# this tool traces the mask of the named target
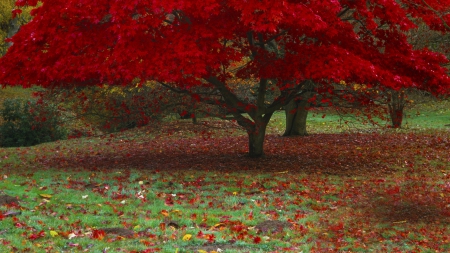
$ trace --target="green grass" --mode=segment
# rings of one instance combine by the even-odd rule
[[[446,201],[438,197],[447,195],[442,173],[431,174],[417,170],[412,174],[404,169],[400,169],[380,183],[373,183],[380,178],[366,175],[351,177],[294,172],[289,174],[274,172],[232,172],[183,170],[155,171],[110,168],[102,170],[55,168],[31,168],[18,162],[16,156],[8,166],[17,166],[19,170],[1,172],[6,176],[0,183],[3,193],[20,198],[19,206],[1,206],[2,213],[12,210],[22,210],[21,214],[14,217],[5,217],[0,224],[2,251],[65,252],[98,252],[107,249],[113,252],[145,252],[150,249],[165,252],[193,252],[208,246],[208,236],[214,235],[215,244],[235,247],[224,252],[273,252],[277,251],[314,252],[320,249],[336,249],[353,252],[426,250],[430,245],[421,246],[420,242],[443,241],[447,240],[443,231],[448,231],[448,220],[440,218],[429,225],[427,220],[390,220],[384,209],[412,205],[396,198],[406,198],[416,190],[439,202]],[[295,227],[276,233],[257,233],[255,225],[267,220],[290,221]],[[120,227],[135,231],[135,237],[124,238],[109,233],[103,239],[96,239],[92,236],[94,229]],[[398,184],[401,189],[399,196],[386,195],[386,190]],[[15,149],[29,152],[41,150],[47,146],[42,144],[39,148]],[[443,243],[434,248],[443,251],[450,245]],[[182,240],[187,233],[193,236],[189,241]],[[42,238],[30,239],[43,230]],[[261,243],[253,243],[256,237],[261,238]],[[89,142],[78,142],[79,148]],[[59,235],[51,236],[49,231],[55,231]],[[49,194],[52,198],[44,198],[42,194]],[[426,176],[426,181],[415,179]],[[334,228],[343,222],[343,228]],[[68,239],[69,234],[77,235]],[[238,241],[231,245],[228,241]],[[160,226],[165,223],[165,230]],[[204,236],[197,236],[201,231]]]
[[[68,242],[80,245],[84,248],[93,243],[90,251],[97,252],[108,247],[112,249],[126,248],[126,252],[133,250],[143,250],[147,248],[142,240],[151,235],[158,238],[150,240],[166,252],[173,252],[177,246],[181,250],[183,245],[200,244],[205,242],[205,238],[196,238],[188,242],[181,240],[185,234],[197,235],[199,231],[216,235],[217,241],[225,242],[232,239],[234,232],[230,232],[227,223],[245,224],[246,228],[256,225],[258,221],[265,220],[276,214],[281,221],[290,218],[290,213],[277,211],[269,206],[257,206],[259,202],[269,205],[272,198],[280,195],[271,191],[254,195],[250,198],[243,192],[233,191],[230,181],[224,182],[209,172],[181,172],[173,174],[157,173],[145,180],[145,184],[139,184],[141,177],[147,177],[146,172],[132,170],[133,177],[117,181],[116,173],[106,172],[96,172],[94,177],[87,172],[62,172],[56,169],[36,171],[28,176],[11,174],[0,183],[5,194],[19,197],[22,214],[12,218],[5,218],[0,225],[0,230],[5,232],[2,240],[8,244],[3,246],[3,251],[32,249],[38,251],[43,250],[51,244],[51,252],[77,249],[66,246]],[[93,229],[104,227],[124,227],[148,235],[137,238],[118,240],[116,236],[108,236],[102,240],[89,239],[89,232]],[[200,190],[188,181],[180,181],[180,178],[190,178],[190,176],[205,178],[212,187],[204,187]],[[256,236],[256,231],[247,230],[245,234],[246,239],[240,242],[244,246],[248,244],[251,249],[256,249],[262,245],[252,245],[250,236]],[[108,186],[109,190],[103,193],[96,192],[91,189],[82,189],[87,183],[100,184],[102,189]],[[174,230],[168,227],[164,231],[160,229],[160,224],[170,220],[181,228]],[[35,240],[25,239],[40,231],[45,231],[45,236]],[[235,173],[228,176],[234,179],[247,176],[243,173]],[[60,235],[76,233],[77,237],[70,239]],[[285,234],[271,243],[282,244]],[[169,187],[167,182],[175,182],[181,186]],[[61,234],[52,238],[49,231],[55,231]],[[162,174],[165,180],[149,184],[153,179],[160,180]],[[176,201],[171,205],[167,203],[168,197]],[[123,194],[123,198],[115,199],[116,193]],[[138,198],[140,192],[144,196],[145,202]],[[43,198],[41,194],[50,194],[51,198]],[[247,220],[251,212],[255,217],[251,220]],[[9,208],[3,207],[1,212],[6,212]],[[270,243],[265,245],[271,250]],[[71,183],[71,178],[77,181]],[[303,222],[313,219],[310,217]],[[216,184],[223,185],[216,188]],[[194,201],[188,203],[189,198]]]
[[[310,133],[336,133],[351,132],[370,129],[380,131],[384,131],[390,124],[389,120],[385,121],[377,119],[378,125],[373,125],[367,122],[364,116],[355,117],[354,115],[338,114],[334,109],[328,108],[312,108],[308,115],[307,124],[307,131]],[[423,104],[419,104],[405,109],[405,115],[402,128],[408,130],[421,130],[450,129],[450,100],[444,100],[437,102],[430,102]],[[283,133],[285,126],[285,113],[282,111],[278,111],[273,116],[269,125],[270,130],[275,133]]]
[[[268,158],[257,160],[245,158],[243,152],[246,140],[243,131],[232,129],[205,129],[212,133],[210,138],[204,138],[203,133],[189,122],[180,120],[164,123],[159,132],[150,134],[147,127],[108,136],[85,138],[43,144],[32,147],[0,149],[0,193],[18,197],[20,203],[0,205],[0,213],[22,212],[12,217],[3,217],[0,223],[0,252],[195,252],[221,249],[225,252],[408,252],[447,252],[450,248],[450,210],[448,205],[450,196],[450,162],[448,156],[449,133],[446,127],[449,110],[424,107],[420,115],[412,115],[406,119],[408,126],[400,130],[378,129],[378,133],[369,136],[355,134],[354,124],[341,124],[341,118],[331,112],[320,110],[311,112],[308,123],[310,138],[278,138],[284,129],[284,113],[276,113],[270,124],[267,148]],[[257,225],[269,220],[287,221],[293,226],[280,231],[257,231]],[[104,237],[94,236],[100,229],[125,228],[133,232],[133,236],[121,236],[107,232]],[[272,147],[294,147],[283,152]],[[357,130],[374,127],[359,124]],[[409,138],[415,140],[399,144]]]

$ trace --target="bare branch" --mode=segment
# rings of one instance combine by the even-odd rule
[[[441,13],[440,13],[431,6],[424,0],[422,0],[423,3],[438,16],[441,20],[446,29],[450,31],[450,27],[446,22],[442,16]]]
[[[228,89],[224,83],[217,79],[217,77],[211,76],[211,77],[204,79],[207,81],[218,89],[223,96],[223,97],[227,104],[234,108],[235,108],[242,111],[249,111],[246,108],[249,104],[241,100],[233,93]]]

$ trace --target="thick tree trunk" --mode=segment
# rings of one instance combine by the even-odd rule
[[[227,86],[215,77],[211,77],[206,79],[206,80],[217,88],[225,101],[226,106],[230,113],[240,126],[241,126],[247,131],[249,147],[248,148],[248,155],[255,158],[264,156],[264,142],[267,125],[274,112],[282,105],[280,104],[273,104],[267,108],[266,101],[266,94],[269,81],[266,79],[260,79],[257,95],[256,104],[249,104],[245,101],[242,101],[234,94],[230,90]],[[250,118],[248,118],[239,112],[245,111]]]
[[[301,100],[295,101],[294,99],[285,106],[286,122],[286,129],[283,136],[307,136],[306,124],[308,112],[307,108],[309,104],[307,100]]]
[[[257,122],[252,130],[247,130],[248,135],[249,139],[249,156],[255,158],[264,156],[264,150],[263,148],[267,123],[261,122]]]
[[[399,109],[390,110],[390,115],[393,129],[394,128],[401,128],[402,124],[403,116],[403,108]]]
[[[393,91],[390,93],[390,97],[388,103],[388,107],[392,125],[393,128],[401,128],[404,115],[405,97],[404,92],[402,91]]]

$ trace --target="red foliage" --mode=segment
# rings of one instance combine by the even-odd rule
[[[35,234],[31,234],[28,238],[30,240],[35,240],[40,238],[45,237],[46,234],[45,231],[41,231]]]
[[[163,81],[176,82],[184,88],[196,87],[202,84],[197,78],[208,78],[215,75],[222,80],[228,78],[220,72],[232,62],[241,62],[251,51],[256,59],[237,74],[245,78],[252,76],[276,78],[281,80],[304,79],[341,81],[345,80],[363,83],[381,83],[388,87],[421,86],[424,80],[429,89],[441,90],[449,84],[444,69],[438,65],[446,61],[443,57],[425,50],[415,52],[408,43],[403,31],[415,28],[408,16],[422,18],[434,29],[445,29],[437,11],[444,13],[450,5],[449,1],[431,2],[433,9],[418,0],[399,5],[395,0],[366,2],[352,1],[326,1],[305,3],[287,2],[268,3],[255,0],[243,2],[214,0],[193,4],[188,1],[162,1],[142,2],[130,1],[126,5],[120,0],[82,1],[47,0],[38,10],[32,23],[23,27],[13,39],[14,45],[0,62],[2,83],[29,85],[37,83],[45,86],[75,84],[129,83],[136,77],[146,80],[156,78]],[[261,45],[270,46],[272,41],[283,44],[285,56],[281,59],[272,52],[262,50]],[[36,0],[19,0],[17,5],[36,5]],[[288,88],[291,83],[279,82],[280,89]],[[229,40],[231,46],[224,46],[223,39]],[[193,99],[200,100],[201,96],[194,94]],[[347,22],[357,17],[360,22]]]
[[[94,229],[92,232],[92,238],[94,239],[103,240],[103,239],[106,235],[105,231],[101,230]]]
[[[263,155],[261,137],[257,133],[262,133],[271,114],[296,96],[303,87],[304,81],[312,81],[323,86],[317,92],[328,92],[333,83],[344,80],[348,83],[363,83],[370,87],[397,89],[411,87],[424,89],[439,93],[448,93],[450,85],[447,69],[441,66],[448,61],[444,56],[427,50],[414,50],[407,40],[406,32],[416,27],[410,18],[422,19],[431,29],[444,30],[450,21],[450,15],[440,15],[449,11],[450,0],[425,2],[420,0],[406,1],[387,0],[383,1],[258,1],[214,0],[197,2],[165,0],[153,1],[91,0],[68,1],[64,0],[44,0],[42,6],[33,11],[34,20],[22,27],[12,39],[13,45],[4,57],[0,58],[0,78],[3,84],[29,86],[37,84],[47,87],[72,85],[85,86],[103,84],[127,85],[138,79],[142,82],[149,80],[159,80],[175,90],[190,94],[193,100],[216,105],[231,112],[246,111],[252,119],[245,119],[236,114],[232,114],[247,131],[251,140],[250,155],[259,156]],[[252,81],[259,90],[258,100],[242,99],[233,87],[240,80]],[[282,92],[272,102],[265,98],[269,78]],[[17,5],[36,5],[37,0],[18,0]],[[242,66],[236,73],[235,66]]]
[[[22,13],[22,10],[18,9],[14,9],[12,12],[12,17],[13,19],[18,15]]]

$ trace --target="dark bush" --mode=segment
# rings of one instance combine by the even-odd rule
[[[4,101],[2,109],[0,109],[0,115],[2,119],[2,123],[0,126],[0,146],[7,147],[11,147],[30,146],[46,142],[54,141],[66,138],[67,132],[61,125],[62,121],[58,110],[56,106],[39,100],[8,99]]]

